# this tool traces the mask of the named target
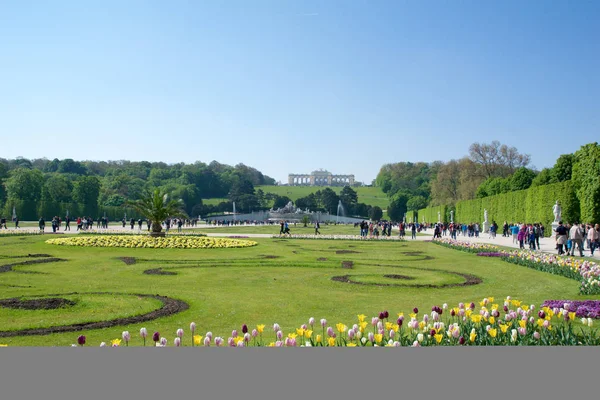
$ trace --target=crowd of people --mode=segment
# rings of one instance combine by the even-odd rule
[[[556,248],[559,255],[567,254],[573,256],[575,255],[575,248],[577,248],[579,252],[579,256],[584,257],[584,251],[586,251],[586,244],[591,257],[593,256],[595,250],[600,247],[600,224],[582,224],[576,223],[563,225],[563,221],[559,221],[559,224],[555,231]]]

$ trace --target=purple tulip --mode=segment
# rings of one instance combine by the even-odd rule
[[[192,335],[193,335],[196,329],[196,323],[194,322],[193,321],[190,325],[190,329],[192,333]]]
[[[402,327],[403,322],[403,318],[398,318],[397,323],[398,326],[401,327]]]
[[[433,328],[430,332],[430,336],[432,337],[436,335],[436,332]]]
[[[475,303],[471,302],[469,307],[470,307],[471,310],[474,310],[475,308]]]
[[[379,315],[379,320],[383,320],[385,317],[385,316],[383,312],[380,312]]]
[[[212,340],[213,336],[212,331],[211,333],[210,331],[206,333],[205,337],[209,338],[209,340]]]
[[[416,306],[413,310],[414,313],[417,314],[419,310],[418,309]]]
[[[251,333],[252,337],[255,338],[258,336],[258,331],[255,329],[253,329]]]
[[[372,317],[371,323],[373,326],[377,326],[378,321],[379,323],[379,318],[375,317]]]
[[[250,338],[250,334],[246,332],[244,335],[244,340],[247,344],[249,342]]]
[[[374,334],[371,332],[369,332],[368,335],[368,339],[370,342],[374,342]]]
[[[180,337],[176,337],[174,340],[174,344],[176,347],[180,347],[181,345],[181,339]]]
[[[460,345],[464,345],[465,343],[465,339],[464,337],[460,337],[459,342]]]
[[[239,335],[238,334],[237,330],[233,330],[231,335],[234,339],[235,338]]]
[[[231,337],[229,337],[228,340],[228,345],[231,347],[235,347],[235,342],[233,338]]]
[[[280,340],[281,340],[283,336],[283,332],[282,331],[278,331],[276,334],[277,339]]]
[[[503,308],[503,309],[506,314],[509,310],[508,306],[505,305]]]
[[[211,341],[209,337],[205,337],[204,340],[204,346],[206,347],[210,347],[210,343]]]
[[[246,324],[243,324],[242,327],[242,333],[245,334],[248,332],[248,328]]]
[[[545,317],[546,316],[544,311],[539,311],[538,314],[539,318],[544,319]]]
[[[320,323],[322,327],[326,327],[327,323],[327,320],[326,319],[322,319],[321,318]]]
[[[456,314],[455,310],[453,309],[451,309],[450,314],[453,318]]]
[[[275,346],[276,347],[283,347],[284,343],[281,341],[276,341]]]
[[[122,331],[122,337],[123,339],[126,343],[127,346],[129,341],[130,341],[131,337],[130,333],[128,331],[124,331],[123,333]]]
[[[181,328],[179,328],[176,332],[177,337],[182,338],[184,333],[184,330]]]
[[[464,309],[465,307],[464,303],[459,303],[459,309]]]
[[[85,345],[86,341],[86,337],[84,335],[80,335],[77,340],[79,345],[81,346]]]
[[[245,342],[243,341],[239,341],[237,345],[237,347],[245,347]]]
[[[383,311],[384,317],[385,318],[387,319],[389,316],[389,314],[387,310],[385,310]]]
[[[154,342],[158,342],[160,340],[160,336],[159,332],[154,332],[153,336],[153,340]]]
[[[311,327],[311,328],[313,327],[315,323],[315,319],[312,317],[310,318],[309,319],[309,324]]]
[[[280,329],[280,327],[276,322],[273,326],[273,328],[274,332],[278,332]]]
[[[328,327],[327,329],[327,333],[329,337],[333,337],[334,336],[334,332],[332,327]]]
[[[350,329],[347,334],[348,335],[348,339],[353,340],[355,336],[355,334],[354,330]]]
[[[428,324],[429,318],[428,314],[424,314],[423,319],[423,320],[426,324],[427,322]]]
[[[215,337],[215,345],[218,347],[220,347],[223,341],[224,340],[220,337]]]

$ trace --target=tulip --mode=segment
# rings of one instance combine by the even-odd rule
[[[384,312],[383,310],[384,318],[386,318],[386,320],[389,316],[389,314],[387,310],[385,310]]]
[[[160,343],[162,346],[166,346],[167,344],[167,339],[163,337],[161,337],[160,342]]]
[[[326,319],[322,319],[321,318],[320,323],[323,328],[326,327],[327,323],[327,320]]]
[[[429,331],[429,336],[435,336],[436,332],[435,329],[433,329]]]
[[[86,342],[86,337],[84,335],[80,335],[77,340],[77,341],[80,346],[84,346]]]
[[[130,341],[131,337],[129,332],[128,331],[124,331],[123,333],[122,331],[122,337],[125,342],[126,342],[126,346],[128,346],[128,342]]]
[[[205,337],[209,338],[209,340],[212,340],[213,335],[212,332],[210,332],[210,331],[206,333]]]
[[[183,329],[179,328],[180,329],[177,329],[176,333],[177,337],[182,338],[184,333]]]
[[[520,327],[518,329],[518,333],[523,336],[526,335],[527,331],[526,328]]]
[[[397,341],[394,341],[393,344],[394,347],[401,347],[401,343]]]
[[[242,333],[245,334],[248,332],[248,328],[246,324],[243,324],[242,327]]]
[[[464,337],[460,337],[459,342],[460,345],[464,345],[466,341]]]
[[[228,340],[228,345],[231,347],[235,347],[235,343],[233,338],[231,337],[229,337]]]
[[[220,337],[215,337],[215,345],[218,347],[220,347],[223,341],[224,340]]]
[[[353,340],[355,336],[355,331],[351,329],[349,331],[348,329],[347,335],[349,340]]]
[[[425,322],[427,324],[429,320],[429,318],[428,314],[424,314],[423,318],[423,322]]]
[[[100,347],[106,347],[106,343],[105,342],[101,342]]]
[[[421,333],[420,332],[417,336],[417,340],[420,344],[424,339],[424,335]]]
[[[389,335],[390,339],[393,339],[395,335],[395,331],[393,329],[389,331]]]
[[[535,321],[534,317],[530,317],[529,320],[529,322],[533,324]]]
[[[413,310],[414,313],[417,314],[418,314],[418,309],[416,306]]]
[[[398,318],[397,323],[397,324],[400,328],[401,326],[402,328],[403,320],[402,318]]]
[[[367,338],[363,337],[362,339],[361,337],[361,342],[363,345],[367,343]]]
[[[153,337],[153,341],[155,342],[159,342],[160,338],[160,336],[159,332],[154,332]]]
[[[211,339],[209,337],[205,337],[204,340],[204,345],[205,347],[209,347],[210,345]]]
[[[280,329],[280,327],[276,322],[273,326],[273,328],[274,332],[278,332]]]
[[[455,310],[453,309],[451,309],[450,314],[453,318],[456,314]]]
[[[588,319],[587,323],[588,327],[592,327],[594,322],[593,319],[588,317]]]
[[[247,344],[248,343],[250,339],[250,335],[249,333],[245,333],[244,336],[244,340]]]
[[[232,332],[231,336],[234,338],[236,338],[238,335],[237,330],[232,330]]]
[[[181,339],[180,337],[176,337],[174,340],[174,344],[176,347],[180,347],[181,345]]]
[[[333,337],[334,336],[334,332],[332,327],[328,327],[327,330],[327,334],[329,337]]]
[[[240,341],[237,343],[237,347],[245,347],[245,345],[243,341]]]
[[[71,347],[77,347],[77,345],[75,344],[71,344]]]
[[[311,327],[312,328],[313,328],[315,323],[315,319],[312,317],[310,317],[309,320],[309,324]]]
[[[277,331],[276,336],[278,340],[281,340],[283,336],[283,332],[281,331]]]
[[[509,310],[508,306],[505,305],[503,308],[503,309],[506,314]]]
[[[383,323],[380,321],[378,321],[377,325],[377,329],[379,330],[383,329]]]
[[[375,338],[374,340],[374,334],[371,332],[369,332],[368,335],[368,339],[370,342],[374,342]]]
[[[190,328],[192,335],[193,336],[196,329],[196,324],[195,322],[191,322],[190,324]]]
[[[533,333],[533,337],[538,340],[540,339],[540,333],[536,331],[536,332]]]
[[[255,338],[258,336],[258,331],[255,329],[253,329],[251,333],[251,335],[254,339]]]
[[[446,303],[445,302],[442,306],[443,309],[446,310],[448,309],[448,304]]]
[[[545,328],[548,328],[550,324],[551,323],[547,320],[544,320],[543,324],[541,325]]]
[[[465,307],[464,303],[460,302],[458,306],[459,306],[459,309],[464,309]]]
[[[420,345],[418,341],[414,341],[411,347],[420,347]]]
[[[371,323],[374,327],[378,325],[377,324],[379,321],[380,320],[376,317],[373,317],[371,321]]]
[[[471,310],[474,310],[475,308],[475,304],[472,302],[471,302],[469,307],[470,307]]]

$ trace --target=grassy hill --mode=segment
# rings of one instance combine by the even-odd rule
[[[326,188],[324,187],[298,186],[256,186],[256,190],[261,189],[266,193],[273,193],[282,196],[286,196],[295,201],[299,198],[304,197],[319,190]],[[378,206],[385,210],[386,210],[389,203],[387,196],[377,187],[358,187],[354,188],[358,195],[358,202],[367,204],[373,206]],[[343,187],[329,187],[339,194]]]

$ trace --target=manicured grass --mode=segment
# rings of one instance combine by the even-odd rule
[[[252,226],[254,225],[241,226],[206,228],[192,229],[196,231],[204,233],[227,233],[243,235],[244,233],[248,234],[250,233],[269,234],[278,235],[280,231],[280,227],[278,224],[272,225]],[[329,225],[321,224],[320,233],[324,235],[360,235],[360,228],[354,228],[353,225]],[[301,222],[296,225],[290,223],[289,227],[291,233],[295,235],[311,235],[315,233],[314,226],[310,223],[306,228]],[[392,233],[397,235],[397,231]]]
[[[317,240],[254,239],[259,245],[250,248],[189,250],[61,247],[43,243],[49,236],[0,238],[0,267],[29,259],[13,257],[44,253],[67,260],[54,263],[15,266],[12,271],[0,272],[0,300],[22,296],[57,295],[78,292],[78,295],[59,296],[76,300],[76,305],[66,309],[44,310],[0,309],[0,331],[114,319],[118,317],[139,315],[158,305],[154,300],[127,295],[94,295],[89,293],[100,292],[159,295],[181,300],[189,304],[189,310],[152,321],[103,329],[35,336],[0,337],[0,343],[12,346],[47,346],[76,344],[77,335],[86,334],[88,344],[93,346],[121,337],[121,331],[129,330],[133,338],[132,345],[142,345],[138,335],[140,327],[147,327],[150,336],[156,330],[172,344],[176,328],[185,328],[184,344],[189,345],[189,322],[195,321],[201,334],[209,330],[216,336],[228,337],[233,329],[239,329],[243,323],[252,328],[258,324],[266,324],[264,337],[275,338],[270,326],[277,321],[286,334],[312,317],[328,319],[330,325],[340,322],[351,324],[361,312],[371,317],[386,309],[393,317],[398,312],[409,313],[415,306],[427,312],[434,305],[476,302],[487,296],[494,296],[500,304],[506,295],[537,305],[548,299],[596,299],[600,296],[579,296],[579,282],[490,258],[484,258],[424,242],[372,242]],[[437,286],[465,282],[458,274],[474,275],[484,280],[480,284],[441,288],[410,286],[426,284]],[[362,285],[331,280],[340,276],[348,276]],[[143,272],[151,269],[175,275],[150,275]],[[135,257],[135,264],[125,264],[119,257]],[[342,261],[353,261],[352,269],[342,268]],[[415,279],[394,279],[383,275],[399,275]],[[398,286],[377,286],[377,284],[398,284]]]

